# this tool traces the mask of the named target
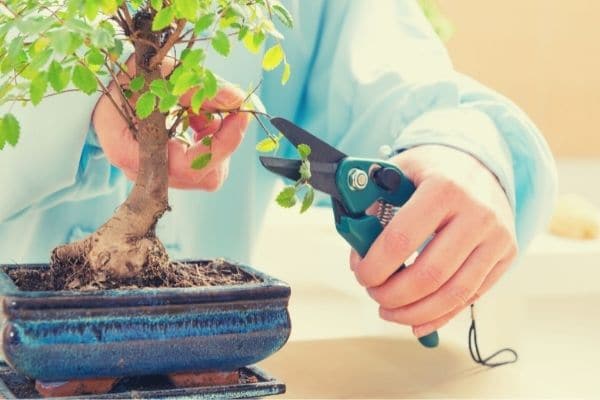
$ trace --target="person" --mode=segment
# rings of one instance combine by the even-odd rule
[[[271,114],[288,118],[348,154],[374,158],[383,144],[395,149],[392,159],[418,187],[414,195],[399,211],[363,259],[352,253],[349,261],[358,281],[379,304],[381,318],[411,326],[418,338],[439,328],[498,281],[549,216],[556,187],[554,160],[542,136],[525,114],[506,98],[454,70],[449,57],[415,1],[316,0],[307,5],[299,0],[284,2],[295,17],[297,27],[286,32],[285,49],[294,74],[288,84],[281,87],[279,74],[265,73],[258,94]],[[103,223],[123,200],[136,168],[136,144],[106,100],[71,93],[49,99],[37,108],[15,108],[24,133],[20,145],[0,155],[0,181],[4,190],[0,200],[0,253],[3,263],[47,262],[52,247],[81,238]],[[203,172],[190,171],[189,154],[175,141],[170,146],[171,211],[160,223],[157,231],[173,258],[204,258],[224,256],[247,263],[267,206],[273,199],[274,177],[259,165],[254,145],[263,137],[255,125],[247,129],[248,115],[232,114],[221,130],[221,154]],[[237,46],[228,59],[211,54],[207,64],[224,79],[250,88],[262,78],[260,59]],[[224,87],[213,101],[218,105],[237,105],[243,98],[243,92]],[[431,235],[435,234],[411,267],[395,275],[397,268]],[[207,194],[182,189],[196,189],[215,192]]]

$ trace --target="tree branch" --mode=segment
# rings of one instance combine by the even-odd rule
[[[185,20],[178,20],[176,29],[169,37],[167,41],[158,51],[156,55],[154,55],[150,63],[150,67],[151,69],[155,67],[162,62],[162,61],[166,56],[171,49],[179,40],[182,32],[185,26]]]

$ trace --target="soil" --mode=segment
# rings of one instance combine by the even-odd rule
[[[180,288],[206,286],[223,286],[258,283],[262,281],[259,278],[243,270],[238,266],[221,259],[191,264],[172,262],[165,267],[144,270],[140,276],[126,280],[120,279],[112,279],[108,276],[98,277],[85,267],[72,264],[53,264],[49,269],[27,268],[10,269],[6,271],[15,284],[20,290],[29,291],[48,291],[79,290],[84,291],[110,289],[165,288]]]
[[[138,391],[163,390],[174,389],[174,387],[166,376],[155,375],[157,376],[130,377],[121,379],[117,385],[109,392],[114,394]],[[42,398],[35,388],[35,380],[27,378],[9,369],[4,369],[0,371],[0,380],[4,382],[17,399],[33,399]],[[239,371],[239,384],[247,384],[256,383],[262,381],[251,371],[242,367]]]

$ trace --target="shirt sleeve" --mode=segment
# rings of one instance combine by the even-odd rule
[[[22,107],[14,107],[11,111],[21,123],[21,139],[15,148],[7,147],[0,154],[0,183],[11,195],[0,195],[0,223],[9,221],[29,211],[46,209],[66,201],[77,201],[108,193],[122,179],[122,174],[108,162],[96,139],[96,135],[90,122],[97,96],[89,97],[80,93],[68,93],[49,98],[36,107],[29,105]],[[8,110],[0,109],[0,113]]]
[[[321,35],[306,86],[306,91],[296,119],[310,130],[316,132],[343,151],[354,156],[377,157],[381,145],[389,145],[399,151],[422,144],[441,144],[462,150],[476,157],[494,173],[503,187],[514,210],[519,246],[524,248],[539,228],[547,222],[553,205],[556,189],[555,165],[547,144],[538,130],[525,114],[509,100],[469,78],[455,71],[444,47],[427,21],[416,1],[377,0],[377,5],[367,0],[325,2],[321,28]]]

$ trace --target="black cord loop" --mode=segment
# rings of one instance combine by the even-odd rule
[[[504,348],[497,351],[485,358],[481,356],[478,343],[476,325],[474,311],[474,303],[471,306],[471,325],[469,329],[468,342],[469,351],[472,358],[475,362],[486,367],[493,368],[509,364],[516,363],[518,360],[518,355],[516,351],[511,348]],[[512,359],[510,359],[503,361],[492,362],[493,359],[504,353],[508,353],[512,355]]]

